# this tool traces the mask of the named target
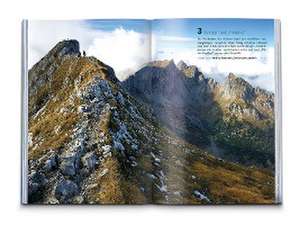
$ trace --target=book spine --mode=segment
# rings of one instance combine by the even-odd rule
[[[28,204],[28,181],[27,177],[28,171],[28,156],[27,152],[28,150],[27,146],[28,142],[28,21],[23,19],[21,29],[22,36],[21,45],[22,49],[21,62],[21,81],[22,85],[21,96],[21,134],[21,204]]]
[[[274,42],[275,46],[274,51],[275,60],[274,64],[275,68],[274,67],[275,79],[275,117],[275,155],[275,194],[277,204],[282,204],[282,92],[281,87],[282,83],[281,72],[281,33],[280,20],[274,20]]]

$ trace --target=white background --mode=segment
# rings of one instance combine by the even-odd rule
[[[299,224],[300,182],[300,150],[299,146],[300,134],[300,93],[300,61],[299,52],[300,33],[299,22],[300,22],[298,1],[227,0],[223,1],[203,0],[156,1],[128,0],[117,1],[113,0],[102,1],[98,0],[68,1],[57,0],[41,1],[1,1],[0,6],[0,86],[1,107],[0,112],[0,138],[1,142],[0,153],[0,224],[59,224],[63,223],[70,224],[151,224],[157,223],[172,224],[252,224],[281,224],[288,223]],[[231,206],[205,207],[171,207],[155,206],[105,207],[101,206],[93,207],[32,207],[25,207],[20,205],[20,130],[21,78],[20,74],[21,48],[21,19],[67,19],[100,18],[162,18],[164,17],[194,17],[198,18],[213,17],[278,18],[282,20],[283,104],[283,154],[284,202],[282,206],[249,206],[235,207]]]

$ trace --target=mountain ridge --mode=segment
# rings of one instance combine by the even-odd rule
[[[182,136],[191,137],[189,141],[201,147],[207,146],[211,143],[209,136],[216,136],[220,133],[225,133],[229,123],[238,122],[242,128],[238,131],[233,128],[232,132],[240,132],[244,128],[248,130],[247,142],[251,140],[250,133],[255,135],[254,130],[257,133],[263,134],[263,138],[274,129],[273,125],[274,115],[274,94],[260,88],[254,87],[242,78],[230,73],[226,78],[225,83],[219,83],[212,78],[206,77],[200,72],[196,66],[188,66],[185,62],[180,61],[177,66],[167,67],[156,67],[153,70],[153,65],[175,65],[172,60],[163,60],[165,61],[150,63],[121,83],[131,94],[142,101],[148,102],[154,110],[161,121]],[[268,167],[270,164],[268,158],[271,154],[267,153],[261,158],[265,158],[261,165]],[[271,137],[266,140],[269,143],[267,152],[272,152],[274,137]],[[175,120],[178,124],[179,119],[182,122],[175,126],[173,124]],[[237,162],[245,162],[245,159],[238,159]],[[238,137],[238,142],[242,141],[243,137]],[[174,114],[174,120],[169,120]],[[256,142],[260,136],[255,136]],[[224,138],[221,139],[222,144],[224,144]],[[171,76],[173,79],[166,79]],[[264,140],[259,140],[260,144]],[[256,153],[256,148],[252,150]],[[230,140],[226,141],[228,145]],[[167,114],[167,118],[163,117]],[[259,161],[256,165],[260,165]]]

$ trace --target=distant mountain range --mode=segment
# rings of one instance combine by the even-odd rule
[[[28,193],[29,203],[48,204],[209,204],[254,203],[268,204],[274,202],[274,95],[262,89],[254,88],[248,83],[232,74],[228,76],[224,84],[219,84],[210,78],[206,78],[195,66],[189,66],[182,62],[175,65],[173,61],[155,61],[150,63],[123,82],[118,81],[112,68],[95,58],[80,56],[79,42],[74,39],[60,42],[44,57],[29,70],[28,80],[29,90],[29,119],[28,156],[29,160],[28,181]]]

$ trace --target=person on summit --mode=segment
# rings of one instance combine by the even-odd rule
[[[86,53],[83,49],[83,57],[86,57]]]

